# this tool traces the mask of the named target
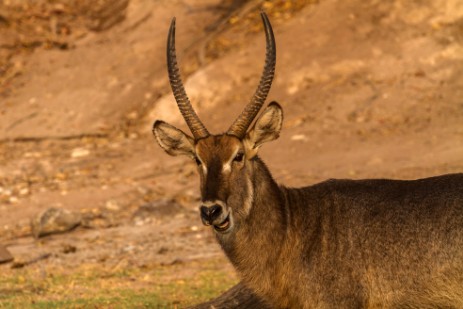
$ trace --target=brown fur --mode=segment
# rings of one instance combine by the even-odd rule
[[[172,155],[186,155],[196,159],[201,180],[202,218],[204,223],[213,226],[218,241],[240,275],[246,288],[236,287],[230,294],[250,300],[241,303],[265,305],[264,302],[278,308],[463,308],[463,174],[454,174],[410,181],[388,180],[331,180],[300,189],[292,189],[277,185],[267,168],[257,155],[260,145],[278,138],[284,116],[278,103],[270,103],[248,133],[248,127],[264,102],[272,81],[275,64],[275,44],[270,24],[266,15],[262,13],[267,39],[267,58],[263,76],[255,95],[235,125],[225,134],[213,136],[203,127],[190,104],[178,74],[173,43],[175,24],[174,19],[169,33],[168,56],[170,80],[178,105],[192,132],[202,131],[194,139],[167,123],[156,121],[153,130],[157,141],[166,152]],[[258,296],[253,298],[250,290]]]
[[[255,199],[245,225],[230,235],[223,236],[218,233],[218,240],[247,285],[257,294],[278,308],[462,308],[463,302],[463,174],[449,175],[413,181],[375,180],[332,180],[302,189],[289,189],[277,186],[263,163],[256,158],[250,162],[249,177],[253,179]]]
[[[156,136],[166,151],[195,156],[200,160],[201,195],[203,201],[217,200],[223,202],[225,214],[230,214],[232,225],[226,232],[216,231],[217,240],[240,275],[243,283],[259,297],[276,308],[463,308],[463,174],[454,174],[410,181],[392,180],[329,180],[306,188],[293,189],[278,185],[256,153],[261,141],[270,141],[278,137],[282,118],[281,108],[273,103],[266,110],[243,140],[227,135],[212,136],[193,142],[188,137],[184,137],[164,123],[155,126]],[[240,152],[247,154],[243,160],[235,161],[234,156]],[[230,162],[230,169],[224,168]]]

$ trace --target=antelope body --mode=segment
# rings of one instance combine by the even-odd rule
[[[227,256],[238,272],[245,286],[274,308],[463,308],[463,174],[454,174],[409,181],[379,179],[375,180],[329,180],[312,186],[296,189],[278,185],[265,165],[257,155],[260,146],[277,138],[281,129],[283,117],[281,106],[274,102],[270,103],[249,131],[248,128],[264,103],[273,78],[276,54],[273,33],[266,15],[262,13],[267,42],[266,62],[260,84],[250,103],[226,133],[212,136],[203,125],[191,106],[180,79],[175,53],[175,19],[170,26],[167,53],[169,78],[179,108],[192,132],[193,137],[162,121],[155,121],[153,132],[159,145],[170,155],[187,155],[197,162],[200,176],[201,201],[200,212],[203,223],[213,227],[217,239]]]

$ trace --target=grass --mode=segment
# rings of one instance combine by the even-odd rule
[[[223,261],[207,261],[207,268],[198,262],[179,265],[142,268],[106,269],[100,265],[82,265],[71,270],[54,266],[41,266],[19,269],[10,269],[3,271],[0,280],[0,308],[164,308],[182,308],[211,298],[218,295],[237,282],[236,278],[229,268],[222,269]]]

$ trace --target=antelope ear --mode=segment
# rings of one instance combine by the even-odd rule
[[[276,102],[271,102],[261,115],[256,122],[254,126],[247,134],[243,142],[244,142],[246,153],[247,158],[249,159],[255,156],[259,148],[263,143],[267,142],[272,141],[278,138],[282,127],[283,117],[283,112],[281,106]]]
[[[163,121],[157,120],[153,126],[153,133],[159,145],[170,155],[175,156],[180,155],[195,156],[194,145],[194,139],[175,127]]]

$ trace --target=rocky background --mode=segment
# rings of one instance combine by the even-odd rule
[[[459,0],[404,1],[316,0],[273,1],[207,0],[98,0],[2,0],[0,4],[0,254],[2,277],[0,281],[0,304],[13,307],[46,305],[80,307],[149,306],[163,308],[181,307],[208,299],[234,284],[238,279],[217,245],[210,231],[201,225],[198,212],[199,190],[195,164],[186,159],[167,156],[156,144],[150,131],[154,119],[163,119],[187,131],[169,88],[166,69],[165,50],[167,32],[172,16],[177,18],[177,50],[185,86],[191,100],[208,129],[217,133],[225,131],[251,97],[257,85],[264,61],[265,43],[259,12],[265,9],[273,25],[277,42],[277,62],[276,75],[268,100],[278,100],[285,110],[285,125],[280,139],[263,147],[261,154],[278,182],[291,186],[309,185],[329,178],[387,178],[410,179],[463,171],[463,2]]]

